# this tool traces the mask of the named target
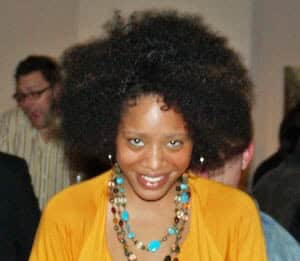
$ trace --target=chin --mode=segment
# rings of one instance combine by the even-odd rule
[[[44,129],[44,125],[38,123],[32,122],[31,121],[32,127],[33,127],[38,130]]]
[[[167,187],[168,186],[157,189],[145,189],[141,187],[137,188],[139,189],[134,189],[134,193],[141,199],[145,201],[158,201],[165,197],[173,188],[168,189]],[[174,190],[175,192],[175,189]]]
[[[162,199],[167,194],[165,193],[139,193],[137,194],[139,198],[145,201],[158,201]]]

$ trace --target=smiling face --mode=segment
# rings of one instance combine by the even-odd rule
[[[165,105],[159,97],[154,95],[147,95],[137,99],[136,105],[127,107],[122,116],[116,141],[117,160],[124,174],[126,182],[125,187],[135,192],[138,197],[145,200],[158,200],[167,195],[170,190],[175,189],[177,178],[181,176],[187,169],[189,165],[192,151],[192,142],[189,136],[182,116],[172,109],[162,110],[162,106]]]
[[[27,116],[31,123],[33,127],[39,130],[44,129],[49,127],[52,121],[52,108],[54,100],[54,89],[55,87],[51,87],[49,82],[45,79],[40,71],[35,71],[28,74],[22,75],[19,78],[17,84],[17,93],[26,95],[32,93],[38,93],[39,91],[46,90],[38,95],[32,96],[28,95],[24,100],[18,102],[19,106]]]

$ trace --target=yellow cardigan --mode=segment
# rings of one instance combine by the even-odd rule
[[[178,256],[179,260],[194,261],[219,261],[223,260],[234,261],[267,261],[263,234],[257,210],[255,204],[245,193],[214,182],[191,175],[189,180],[191,192],[191,221],[188,234],[181,246],[181,252]],[[49,203],[43,214],[35,240],[31,255],[30,261],[74,261],[92,261],[96,260],[111,261],[112,259],[108,250],[105,233],[106,212],[108,201],[107,183],[111,174],[110,171],[93,179],[68,188],[54,197]]]

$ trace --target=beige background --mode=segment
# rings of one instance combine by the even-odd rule
[[[254,111],[255,129],[256,135],[255,139],[256,153],[253,168],[264,158],[273,152],[277,146],[277,130],[282,117],[283,105],[283,66],[288,65],[300,65],[300,36],[299,32],[300,16],[300,1],[296,0],[160,0],[125,0],[121,1],[111,0],[5,0],[1,2],[0,17],[0,32],[2,41],[0,47],[0,112],[14,106],[11,96],[14,90],[13,74],[16,63],[30,53],[59,56],[66,47],[79,41],[83,41],[101,33],[101,26],[111,15],[115,8],[121,9],[125,13],[138,9],[151,8],[172,7],[201,14],[207,23],[228,37],[232,46],[236,48],[250,69],[256,86],[256,102]]]

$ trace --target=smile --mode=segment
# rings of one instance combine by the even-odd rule
[[[142,175],[142,178],[149,182],[154,183],[161,181],[164,177],[164,176],[155,177],[145,176],[147,175]]]
[[[138,181],[141,186],[147,189],[158,189],[165,185],[166,184],[169,178],[168,179],[168,175],[154,176],[156,177],[145,175],[139,175],[137,178]]]

